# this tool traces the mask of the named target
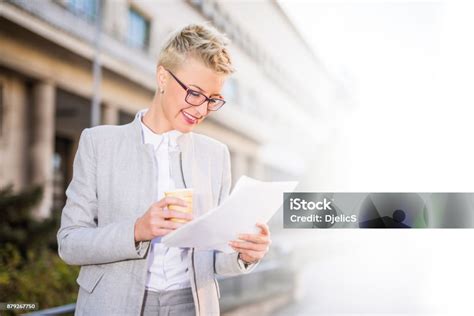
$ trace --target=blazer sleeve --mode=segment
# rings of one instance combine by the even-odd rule
[[[73,178],[66,191],[66,204],[62,211],[60,228],[57,234],[59,256],[67,263],[71,265],[79,265],[100,264],[132,259],[144,258],[147,248],[142,244],[136,247],[134,239],[134,227],[136,219],[129,219],[108,224],[104,226],[98,226],[98,207],[96,161],[90,129],[85,129],[81,134],[77,151],[73,165]]]
[[[242,261],[238,257],[239,252],[234,252],[229,254],[214,249],[214,272],[219,275],[228,276],[249,273],[257,266],[260,260],[254,263],[245,266]],[[218,204],[220,204],[229,196],[231,187],[231,167],[230,154],[228,148],[224,144],[223,149],[223,156],[222,181]]]

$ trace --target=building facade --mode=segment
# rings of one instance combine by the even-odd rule
[[[44,185],[44,197],[36,212],[37,217],[48,217],[53,210],[60,210],[65,202],[65,190],[72,176],[72,164],[82,129],[99,124],[125,124],[130,122],[137,111],[149,106],[155,91],[155,71],[158,52],[167,34],[178,27],[194,22],[210,21],[232,39],[231,51],[237,71],[226,83],[223,93],[228,102],[224,108],[210,116],[195,131],[208,135],[227,144],[231,152],[234,183],[243,174],[262,180],[292,179],[304,176],[306,162],[290,140],[305,138],[308,142],[317,144],[317,128],[312,123],[321,113],[325,97],[319,88],[333,84],[333,80],[299,35],[276,1],[243,2],[211,1],[60,0],[29,1],[25,0],[8,0],[0,2],[0,188],[11,184],[17,191],[33,184]]]

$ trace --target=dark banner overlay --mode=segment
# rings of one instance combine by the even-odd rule
[[[474,228],[474,193],[337,193],[294,192],[284,193],[283,216],[284,228]]]

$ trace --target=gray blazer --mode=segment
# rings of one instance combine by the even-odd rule
[[[143,301],[147,271],[147,258],[150,242],[141,242],[137,248],[134,241],[134,225],[137,218],[143,214],[156,199],[157,185],[155,177],[158,163],[154,157],[152,144],[143,144],[139,116],[135,116],[134,122],[119,126],[99,126],[82,130],[73,166],[73,178],[66,191],[67,199],[61,218],[61,226],[57,234],[59,256],[68,264],[82,266],[76,282],[80,285],[76,306],[76,315],[140,315]],[[194,188],[194,214],[199,216],[220,204],[229,194],[231,184],[230,155],[225,145],[209,137],[194,133],[185,133],[178,143],[181,149],[171,161],[171,174],[176,183],[183,183],[185,187]],[[251,272],[258,263],[245,267],[238,264],[237,253],[228,254],[218,251],[202,251],[192,248],[188,253],[189,274],[197,315],[219,315],[219,288],[215,275],[231,276]]]

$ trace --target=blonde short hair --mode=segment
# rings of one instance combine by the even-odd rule
[[[165,43],[160,53],[158,61],[158,66],[162,66],[171,70],[175,70],[181,66],[187,57],[194,57],[203,62],[208,67],[218,73],[228,75],[235,71],[233,67],[227,47],[230,40],[225,35],[210,25],[204,24],[190,24],[172,34]]]

